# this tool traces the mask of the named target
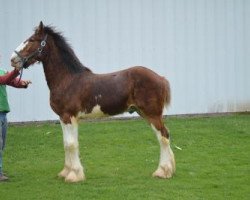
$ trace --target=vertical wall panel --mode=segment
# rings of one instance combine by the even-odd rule
[[[120,0],[57,0],[49,1],[43,0],[39,1],[27,0],[0,0],[0,42],[1,68],[11,70],[9,58],[13,50],[26,38],[33,32],[33,28],[42,20],[46,24],[56,26],[58,30],[62,31],[71,44],[76,54],[85,65],[90,67],[95,73],[104,73],[122,69],[135,65],[144,65],[165,76],[170,80],[172,91],[172,103],[168,113],[173,114],[250,111],[250,55],[250,1],[242,0]],[[9,121],[26,121],[58,119],[49,107],[49,93],[41,65],[35,65],[24,71],[24,79],[30,79],[34,82],[28,90],[21,90],[8,88],[10,102],[12,111],[9,115]]]

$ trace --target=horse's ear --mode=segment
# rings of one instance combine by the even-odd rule
[[[44,26],[42,21],[40,21],[40,23],[36,31],[36,33],[42,33],[44,28]]]

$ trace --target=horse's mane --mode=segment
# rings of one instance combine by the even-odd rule
[[[60,53],[60,56],[61,58],[64,62],[66,67],[67,67],[70,72],[77,73],[85,71],[87,71],[91,72],[91,70],[83,65],[77,57],[74,52],[71,46],[64,37],[61,32],[59,32],[55,31],[55,28],[51,26],[45,26],[44,28],[44,32],[49,35],[53,37],[56,46],[57,46]]]

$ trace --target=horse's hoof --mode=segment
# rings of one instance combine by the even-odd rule
[[[71,170],[65,179],[65,182],[73,183],[83,181],[85,180],[85,177],[83,173],[80,173],[76,174],[76,173],[73,169],[72,172]]]
[[[165,179],[170,178],[173,176],[173,170],[169,169],[165,167],[161,167],[159,168],[154,172],[152,176],[155,177],[161,178]]]
[[[69,172],[70,172],[68,168],[64,168],[58,175],[59,178],[64,178],[68,176]]]

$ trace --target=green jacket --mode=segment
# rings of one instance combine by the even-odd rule
[[[9,112],[10,110],[8,102],[6,87],[6,85],[4,85],[0,84],[0,112]],[[0,76],[6,74],[6,71],[5,71],[1,69],[0,70]]]

